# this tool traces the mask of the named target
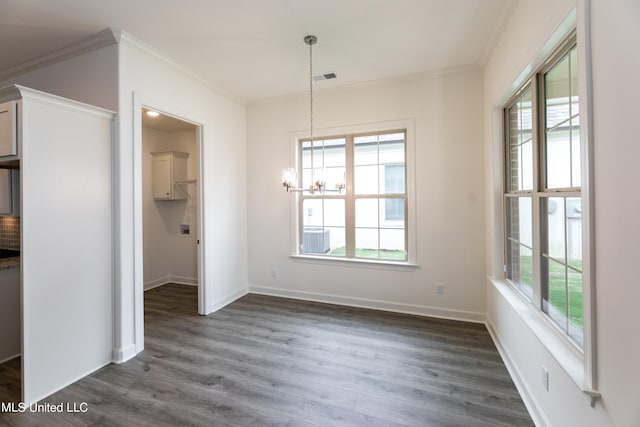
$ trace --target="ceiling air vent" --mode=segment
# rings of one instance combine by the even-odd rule
[[[313,76],[313,80],[316,81],[327,80],[336,78],[338,76],[334,73],[324,73],[326,74],[321,74]]]

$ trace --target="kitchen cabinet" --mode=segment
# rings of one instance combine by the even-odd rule
[[[153,159],[153,196],[155,200],[184,200],[188,198],[188,194],[185,188],[185,184],[187,179],[187,161],[189,154],[181,152],[170,151],[168,152],[162,152],[152,153]]]
[[[19,170],[4,169],[0,169],[0,216],[19,216],[20,212],[19,207],[20,207],[19,196],[20,191],[19,184]]]
[[[0,157],[11,156],[17,155],[17,129],[18,125],[17,118],[17,101],[7,101],[9,102],[0,103]]]

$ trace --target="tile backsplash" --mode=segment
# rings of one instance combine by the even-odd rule
[[[0,249],[20,250],[20,217],[1,216],[0,219]]]

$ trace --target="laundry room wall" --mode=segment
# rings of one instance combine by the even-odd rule
[[[195,179],[197,175],[197,149],[195,128],[188,131],[166,132],[145,126],[142,133],[143,167],[143,222],[144,288],[148,289],[168,283],[177,283],[191,285],[198,285],[197,274],[197,183],[179,186],[191,196],[185,200],[153,200],[153,152],[177,151],[190,154],[187,160],[187,179]],[[181,224],[189,224],[190,234],[186,235],[181,233]]]

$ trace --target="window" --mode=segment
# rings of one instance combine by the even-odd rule
[[[408,261],[407,206],[406,177],[406,129],[372,133],[354,134],[314,139],[313,144],[307,139],[299,140],[299,167],[302,177],[303,188],[307,188],[321,176],[328,190],[332,190],[337,182],[344,182],[347,187],[342,192],[328,191],[302,194],[299,198],[299,254],[348,259],[365,259],[404,262]]]
[[[576,41],[570,38],[521,89],[505,108],[505,218],[505,267],[507,279],[556,325],[578,347],[583,349],[583,272],[581,158]]]
[[[531,300],[533,296],[533,267],[532,263],[533,251],[532,217],[533,175],[533,152],[532,103],[531,87],[526,87],[523,92],[506,111],[508,141],[506,154],[508,175],[507,180],[506,207],[508,220],[506,230],[507,268],[507,278]]]
[[[389,194],[396,193],[404,193],[404,180],[405,176],[404,169],[404,163],[398,164],[384,164],[384,179],[385,193]],[[385,221],[404,221],[404,200],[400,198],[389,198],[385,200]]]
[[[541,75],[544,114],[542,115],[543,141],[543,170],[541,206],[541,272],[543,311],[575,341],[582,346],[583,337],[582,258],[581,177],[577,67],[577,51],[575,44],[555,62],[552,67]]]

